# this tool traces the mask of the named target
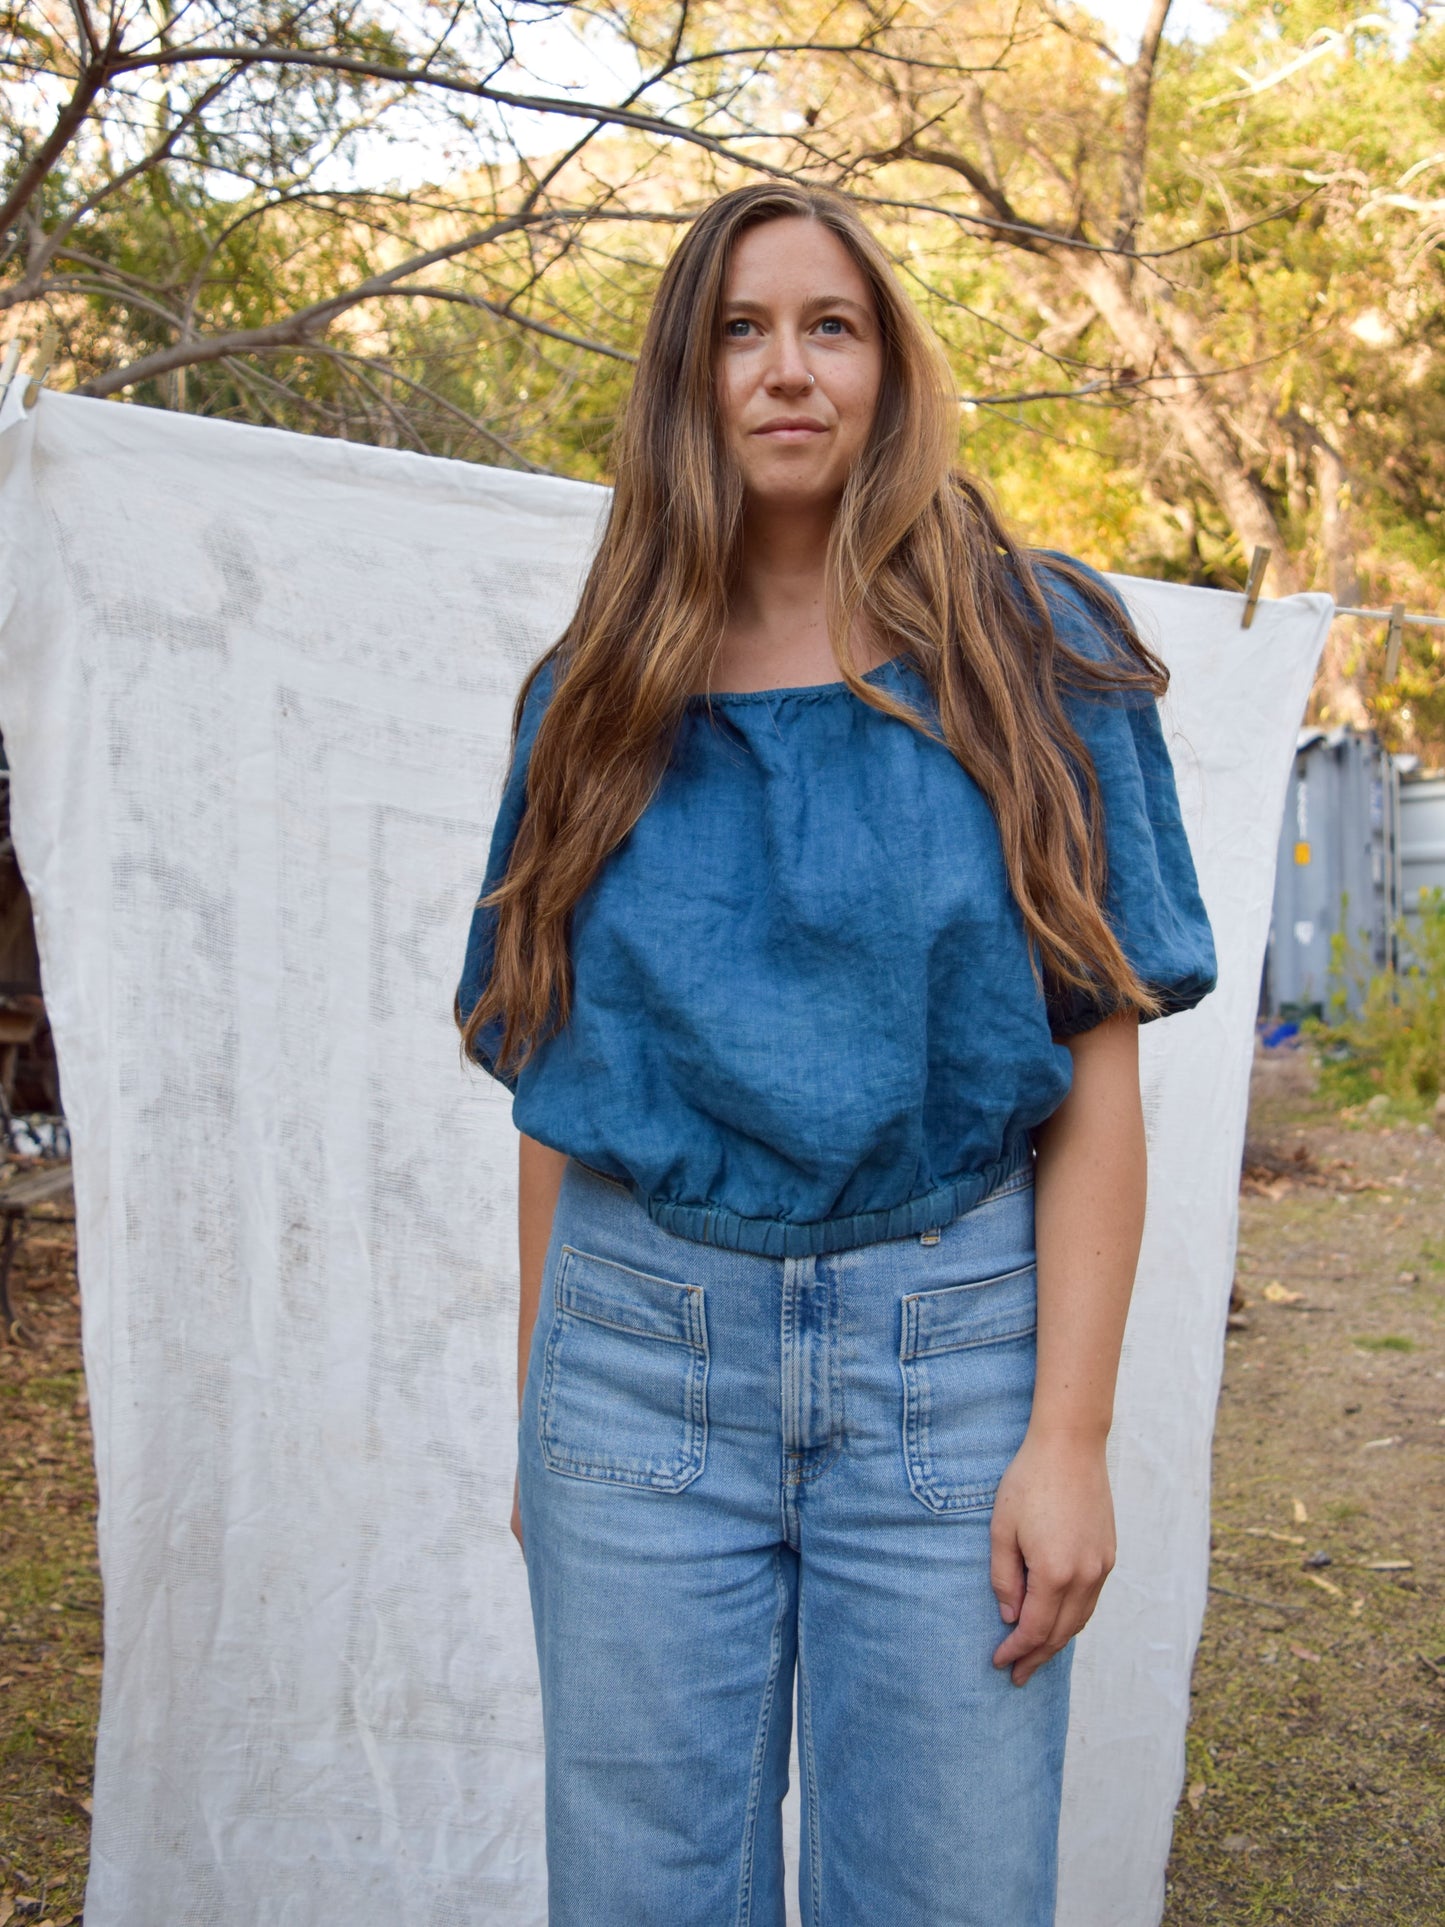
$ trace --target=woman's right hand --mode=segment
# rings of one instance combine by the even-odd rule
[[[514,1493],[511,1520],[511,1530],[525,1558],[525,1551],[520,1511],[519,1478],[514,1481]]]

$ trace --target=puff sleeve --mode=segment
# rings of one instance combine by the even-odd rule
[[[492,833],[486,870],[477,898],[487,895],[504,877],[525,809],[527,776],[532,747],[553,688],[553,664],[549,661],[540,669],[528,693]],[[494,959],[496,910],[478,903],[474,906],[456,1001],[458,1019],[464,1023],[489,983]],[[472,1042],[470,1057],[513,1092],[516,1088],[515,1074],[500,1072],[495,1059],[502,1042],[503,1025],[499,1018],[482,1028]]]
[[[1182,820],[1174,772],[1154,696],[1139,690],[1070,691],[1065,704],[1094,761],[1103,805],[1107,874],[1104,913],[1138,977],[1162,1000],[1162,1016],[1193,1008],[1216,987],[1217,965],[1212,929],[1199,890],[1193,859]],[[1113,996],[1073,987],[1051,987],[1046,997],[1051,1034],[1061,1041],[1096,1026],[1117,1006]],[[1056,622],[1062,639],[1081,652],[1102,657],[1108,646],[1079,597],[1061,582]],[[1117,602],[1112,588],[1099,576],[1100,586]]]

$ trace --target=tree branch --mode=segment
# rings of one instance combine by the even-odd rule
[[[70,98],[60,110],[50,134],[21,171],[9,195],[0,205],[0,234],[5,233],[29,204],[60,156],[70,144],[94,102],[115,71],[112,60],[120,27],[113,23],[110,39],[97,56],[83,67]],[[88,20],[85,29],[89,33]]]
[[[907,159],[934,165],[959,175],[968,183],[983,204],[992,210],[994,218],[987,224],[999,231],[1011,244],[1028,252],[1047,255],[1059,244],[1067,244],[1069,237],[1022,221],[1003,190],[966,156],[952,150],[916,143],[910,136],[885,158]]]
[[[372,297],[392,292],[399,281],[419,270],[530,227],[578,219],[576,212],[524,213],[502,218],[458,241],[417,256],[384,273],[366,278],[356,286],[257,328],[234,330],[219,336],[184,339],[80,385],[76,392],[100,398],[183,366],[198,365],[238,354],[284,348],[316,348],[317,338],[341,314]]]
[[[180,135],[235,78],[234,73],[223,76],[194,102],[167,133],[164,139],[133,164],[80,201],[58,225],[43,236],[33,258],[27,260],[25,281],[42,276],[67,236],[87,214],[134,179],[170,156]],[[4,231],[6,223],[0,210],[0,232]],[[17,298],[27,298],[21,292]]]
[[[406,375],[390,365],[326,343],[307,343],[304,350],[346,363],[355,363],[362,366],[382,369],[390,378],[423,395],[445,412],[453,415],[511,457],[521,468],[532,473],[545,473],[504,438],[424,383]]]
[[[1120,187],[1115,243],[1121,250],[1131,248],[1141,215],[1148,148],[1150,105],[1158,52],[1172,0],[1152,0],[1135,62],[1130,70],[1125,104]]]
[[[631,365],[637,364],[637,356],[609,344],[574,334],[518,312],[509,305],[499,303],[469,291],[429,285],[409,285],[385,290],[386,294],[424,297],[474,307],[508,323],[568,345]]]
[[[159,54],[134,53],[110,63],[111,75],[219,61],[243,67],[281,66],[293,70],[311,70],[393,82],[406,88],[421,87],[459,94],[523,112],[588,120],[600,125],[613,125],[690,144],[770,177],[793,178],[789,171],[740,154],[725,140],[687,124],[620,106],[559,96],[521,93],[449,73],[303,48],[285,48],[264,43],[253,45],[198,45],[168,49]],[[802,43],[771,50],[853,54],[870,51],[856,43]],[[719,65],[734,57],[734,49],[722,46],[706,57]]]
[[[849,195],[861,208],[874,207],[918,213],[937,213],[953,221],[980,228],[1018,246],[1025,246],[1015,236],[1032,237],[1042,245],[1025,250],[1047,257],[1057,251],[1118,258],[1131,262],[1156,262],[1195,251],[1214,242],[1228,240],[1290,215],[1316,196],[1320,190],[1312,189],[1310,193],[1236,226],[1213,230],[1172,246],[1156,249],[1120,248],[1056,229],[1041,227],[1018,220],[1003,220],[980,214],[966,212],[917,199],[855,194]],[[907,158],[896,148],[868,157],[877,160]],[[948,167],[949,161],[940,157],[937,164]]]

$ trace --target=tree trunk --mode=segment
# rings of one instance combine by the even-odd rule
[[[1351,522],[1349,494],[1350,481],[1341,454],[1315,430],[1312,439],[1312,452],[1319,506],[1321,551],[1329,587],[1337,603],[1356,606],[1361,600],[1361,585],[1355,569],[1353,533]]]
[[[1150,382],[1149,394],[1172,419],[1200,475],[1223,510],[1248,560],[1256,546],[1267,546],[1272,552],[1267,585],[1274,594],[1292,593],[1302,586],[1299,570],[1288,549],[1266,492],[1241,458],[1226,423],[1193,364],[1152,315],[1137,288],[1126,285],[1101,256],[1060,250],[1054,259],[1090,303],[1138,372],[1170,377]]]
[[[1349,500],[1349,476],[1340,454],[1318,431],[1311,428],[1311,450],[1316,481],[1322,568],[1336,603],[1358,606],[1362,593],[1355,567]],[[1371,718],[1351,666],[1363,643],[1358,622],[1348,618],[1333,625],[1322,657],[1311,700],[1312,719],[1323,724],[1369,728]]]

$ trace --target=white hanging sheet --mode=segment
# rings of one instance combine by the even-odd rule
[[[13,772],[13,834],[32,897],[74,1151],[86,1363],[100,1487],[106,1649],[86,1927],[474,1927],[545,1920],[540,1727],[524,1567],[507,1529],[514,1465],[515,1141],[505,1090],[460,1064],[450,1005],[506,760],[512,699],[524,669],[569,616],[606,497],[582,484],[46,392],[27,415],[15,381],[0,412],[0,724]],[[1207,1574],[1209,1455],[1230,1283],[1254,1015],[1289,758],[1332,605],[1320,595],[1263,604],[1245,631],[1238,596],[1118,579],[1175,675],[1165,720],[1221,965],[1221,988],[1199,1008],[1144,1031],[1151,1202],[1111,1445],[1120,1557],[1077,1654],[1061,1849],[1060,1927],[1146,1927],[1158,1921]]]

